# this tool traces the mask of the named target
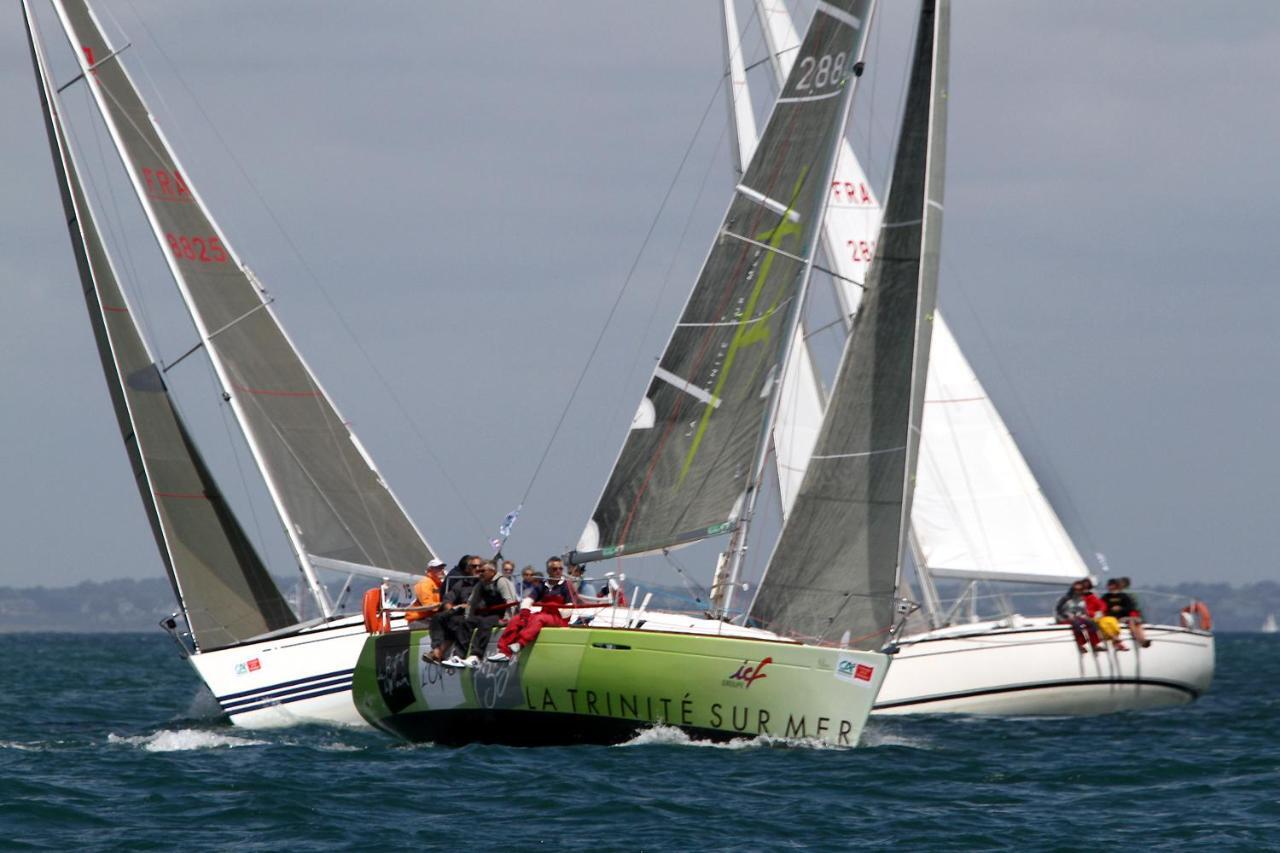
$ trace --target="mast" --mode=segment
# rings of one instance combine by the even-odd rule
[[[722,13],[726,68],[730,133],[733,139],[732,149],[736,173],[741,176],[752,158],[758,138],[754,114],[751,105],[745,67],[733,0],[722,0]]]
[[[51,151],[73,249],[105,378],[137,485],[163,561],[197,651],[205,651],[288,626],[297,621],[221,495],[171,401],[154,360],[136,325],[86,198],[58,112],[56,93],[28,1],[23,0],[23,11]]]
[[[172,275],[272,499],[296,559],[323,614],[330,617],[334,609],[316,575],[316,566],[376,575],[420,570],[433,553],[277,320],[265,292],[215,222],[84,0],[53,0],[57,13]]]

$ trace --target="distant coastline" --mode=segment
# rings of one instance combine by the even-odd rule
[[[164,578],[87,581],[67,587],[0,587],[0,632],[129,632],[158,630],[158,623],[177,609],[171,588]],[[1188,583],[1150,588],[1153,592],[1203,600],[1212,608],[1215,630],[1228,632],[1257,632],[1268,613],[1280,613],[1280,583],[1271,580],[1237,586],[1224,583]],[[1049,611],[1054,594],[1044,592],[1044,606],[1032,606],[1031,601],[1019,600],[1019,608],[1026,616]],[[679,591],[646,585],[649,589],[672,596],[672,605],[681,606]],[[295,583],[292,579],[276,578],[280,587],[292,601]],[[1152,617],[1168,616],[1151,612]]]

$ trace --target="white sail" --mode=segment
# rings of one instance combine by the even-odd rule
[[[927,385],[921,452],[912,522],[925,564],[932,575],[1019,581],[1068,582],[1089,574],[1089,570],[1044,495],[1013,438],[942,318],[935,318],[932,355]]]

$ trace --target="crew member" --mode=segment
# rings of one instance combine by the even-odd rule
[[[493,628],[500,624],[506,624],[510,616],[515,613],[518,603],[513,585],[509,578],[499,574],[494,562],[486,561],[479,568],[479,582],[472,587],[467,607],[465,626],[469,639],[465,660],[456,656],[445,662],[445,666],[460,667],[473,667],[479,665],[479,656],[487,647]]]
[[[427,628],[431,616],[438,610],[441,603],[441,594],[443,578],[443,570],[446,564],[441,559],[432,559],[428,564],[424,577],[414,585],[415,601],[405,614],[406,622],[411,631]]]
[[[533,642],[544,627],[565,627],[569,624],[560,612],[559,607],[577,603],[578,599],[571,583],[564,578],[564,566],[561,558],[553,556],[546,561],[547,578],[527,594],[520,603],[520,611],[510,622],[498,640],[498,651],[487,658],[494,662],[509,662],[521,648]],[[532,607],[536,604],[540,612],[532,613]]]
[[[1145,649],[1152,643],[1146,638],[1142,623],[1141,612],[1133,596],[1126,591],[1127,578],[1112,578],[1107,581],[1107,591],[1101,598],[1106,607],[1106,614],[1122,622],[1127,623],[1133,638]]]

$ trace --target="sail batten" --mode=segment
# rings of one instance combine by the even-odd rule
[[[638,414],[573,559],[583,559],[661,549],[693,535],[699,538],[733,531],[757,479],[762,440],[771,418],[777,380],[793,334],[798,305],[812,260],[830,169],[851,95],[854,63],[860,58],[871,0],[847,0],[831,8],[847,14],[842,18],[819,6],[792,77],[788,80],[738,185],[714,244],[652,376]],[[680,384],[667,382],[665,376],[680,377]]]
[[[885,215],[865,292],[845,348],[820,431],[798,493],[749,612],[752,618],[773,629],[829,643],[846,637],[854,647],[879,647],[891,623],[909,514],[937,282],[945,134],[946,44],[946,0],[926,0],[922,9],[905,110]]]
[[[218,489],[171,400],[155,361],[134,321],[79,178],[75,161],[57,110],[57,101],[29,6],[23,5],[53,159],[91,325],[118,424],[152,532],[198,651],[206,651],[294,625],[297,621]]]
[[[55,0],[55,7],[140,202],[277,509],[289,541],[317,599],[327,614],[331,610],[308,554],[407,572],[419,570],[434,554],[367,457],[351,439],[352,433],[277,319],[265,292],[216,224],[119,60],[88,70],[97,57],[109,55],[112,49],[85,0]]]

